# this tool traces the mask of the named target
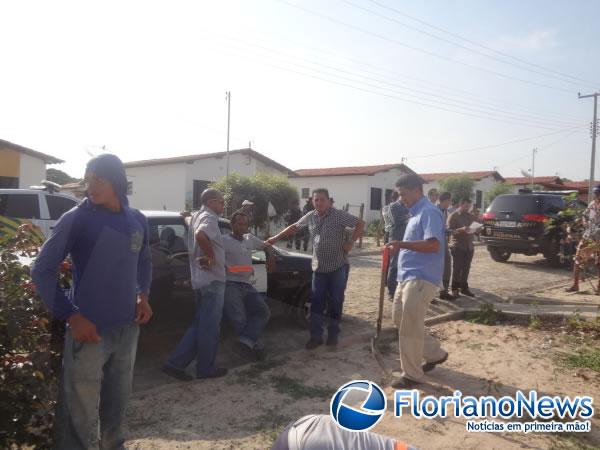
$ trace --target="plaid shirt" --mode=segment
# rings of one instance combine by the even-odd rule
[[[313,244],[313,252],[312,267],[313,271],[323,273],[329,273],[338,269],[347,262],[343,249],[343,245],[346,240],[346,228],[354,228],[358,223],[359,219],[356,217],[336,208],[331,207],[326,211],[324,216],[320,216],[316,210],[310,212],[303,216],[295,225],[301,230],[307,227],[311,235]]]

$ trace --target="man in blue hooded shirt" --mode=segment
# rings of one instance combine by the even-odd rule
[[[38,292],[55,319],[67,321],[61,383],[55,425],[54,448],[65,449],[119,449],[124,448],[125,437],[123,427],[126,406],[130,392],[140,324],[147,323],[152,314],[148,299],[151,277],[151,261],[148,240],[148,226],[145,217],[138,211],[128,206],[127,181],[123,164],[116,155],[104,154],[92,159],[87,165],[85,177],[87,199],[63,215],[57,223],[51,236],[42,247],[30,273]],[[73,284],[69,292],[62,291],[57,281],[57,268],[68,254],[72,260]],[[99,419],[100,426],[99,444],[96,427]]]

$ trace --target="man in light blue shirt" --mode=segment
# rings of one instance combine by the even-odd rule
[[[425,332],[424,323],[425,315],[431,301],[435,296],[442,279],[444,263],[444,250],[445,228],[440,210],[423,195],[423,180],[415,174],[401,176],[396,185],[400,199],[409,210],[411,215],[402,241],[394,240],[388,244],[394,253],[399,251],[398,266],[398,283],[393,302],[393,312],[394,320],[399,332],[399,343],[402,377],[392,385],[396,388],[409,388],[421,383],[425,372],[432,370],[436,365],[444,362],[448,356],[436,339]]]

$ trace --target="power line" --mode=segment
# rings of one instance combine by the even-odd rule
[[[576,134],[579,130],[575,130],[577,131],[572,131],[556,140],[548,144],[538,148],[539,151],[544,151],[553,146],[572,136]],[[513,163],[517,161],[519,161],[523,159],[529,158],[529,155],[525,155],[511,160],[498,166],[500,168],[504,167]]]
[[[446,90],[453,92],[457,92],[464,96],[472,98],[482,104],[499,105],[506,108],[505,103],[496,99],[484,96],[477,95],[465,90],[445,85],[420,78],[399,73],[384,67],[379,66],[342,55],[338,53],[305,45],[289,39],[274,35],[263,30],[252,30],[279,39],[312,51],[317,53],[321,53],[328,56],[327,61],[331,61],[329,57],[333,56],[337,59],[342,59],[354,64],[375,69],[375,71],[362,69],[364,72],[396,80],[403,79],[408,79],[415,83],[426,85],[428,89],[434,92],[438,91],[447,94]],[[534,111],[530,108],[517,103],[511,102],[510,108],[520,110],[540,116],[546,116],[551,120],[556,120],[556,117],[578,121],[586,119],[561,112],[543,111]],[[242,42],[247,45],[255,45],[247,41],[247,34],[243,40],[213,32],[223,38]],[[318,58],[323,58],[323,56],[313,55]],[[440,89],[432,89],[432,86],[439,88]]]
[[[520,139],[508,141],[502,143],[489,145],[454,151],[443,152],[437,153],[414,156],[408,156],[407,159],[417,159],[422,158],[442,156],[454,154],[464,153],[495,148],[502,146],[514,144],[533,140],[548,136],[566,132],[571,131],[577,128],[583,128],[581,127],[577,127],[569,128],[539,135],[527,138]]]
[[[472,69],[491,74],[504,78],[509,79],[536,86],[572,94],[574,91],[554,86],[540,83],[501,73],[475,65],[456,60],[446,56],[404,43],[400,41],[388,37],[342,21],[302,6],[291,3],[286,0],[277,0],[277,1],[310,14],[317,16],[321,18],[346,27],[356,30],[360,32],[412,50],[418,52],[444,60],[448,61],[468,67]]]
[[[473,49],[469,47],[452,41],[404,23],[394,18],[382,14],[354,3],[349,0],[340,0],[355,8],[405,27],[417,32],[424,34],[430,37],[450,44],[479,55],[510,66],[533,73],[544,76],[563,82],[572,84],[580,87],[582,83],[565,79],[564,77],[559,77],[545,73],[539,70],[531,69],[501,59],[495,56]]]
[[[511,120],[507,120],[489,115],[486,116],[478,114],[474,114],[466,112],[438,106],[422,101],[417,101],[403,98],[396,95],[392,95],[342,82],[332,80],[286,67],[279,66],[268,62],[262,62],[266,65],[277,69],[286,71],[311,78],[316,79],[340,86],[348,87],[352,89],[385,97],[405,102],[419,105],[439,110],[456,113],[461,115],[516,125],[537,128],[556,130],[555,127],[536,124],[527,124],[522,121],[518,122]],[[245,58],[252,62],[257,62],[245,53],[233,53],[234,56],[240,56]],[[368,86],[368,83],[360,83]],[[374,88],[382,89],[377,86]],[[316,69],[310,69],[318,72]],[[355,82],[355,80],[350,80]],[[346,78],[340,77],[337,78]]]
[[[527,65],[568,78],[593,86],[597,87],[598,83],[569,75],[525,60],[495,49],[467,38],[434,25],[422,20],[409,15],[397,9],[381,3],[376,0],[366,0],[382,8],[390,11],[431,28],[468,43],[479,47],[494,53],[521,63]]]
[[[414,92],[431,98],[446,100],[438,103],[450,106],[478,112],[488,113],[488,110],[499,114],[500,117],[558,126],[563,126],[574,125],[574,123],[565,120],[549,119],[542,118],[531,114],[511,111],[494,107],[482,107],[478,104],[468,101],[460,99],[457,100],[451,97],[444,95],[437,95],[423,90],[411,88],[395,83],[391,83],[383,80],[363,75],[363,74],[347,70],[327,64],[317,62],[280,51],[232,38],[225,38],[228,39],[243,42],[243,44],[261,49],[271,53],[280,54],[288,58],[297,59],[308,62],[309,64],[347,74],[390,86],[409,92],[409,93],[401,93],[410,97],[421,99],[421,97],[410,92]],[[291,64],[307,69],[312,70],[355,82],[364,83],[364,82],[325,72],[293,62],[285,61],[283,62]],[[371,83],[365,83],[369,86],[373,86]]]

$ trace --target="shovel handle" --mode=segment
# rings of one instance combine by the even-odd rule
[[[387,277],[390,259],[390,249],[386,246],[384,246],[382,253],[381,277],[380,284],[380,289],[379,304],[377,324],[377,329],[375,337],[378,338],[381,331],[382,325],[383,308],[384,304],[385,289],[387,284]]]

